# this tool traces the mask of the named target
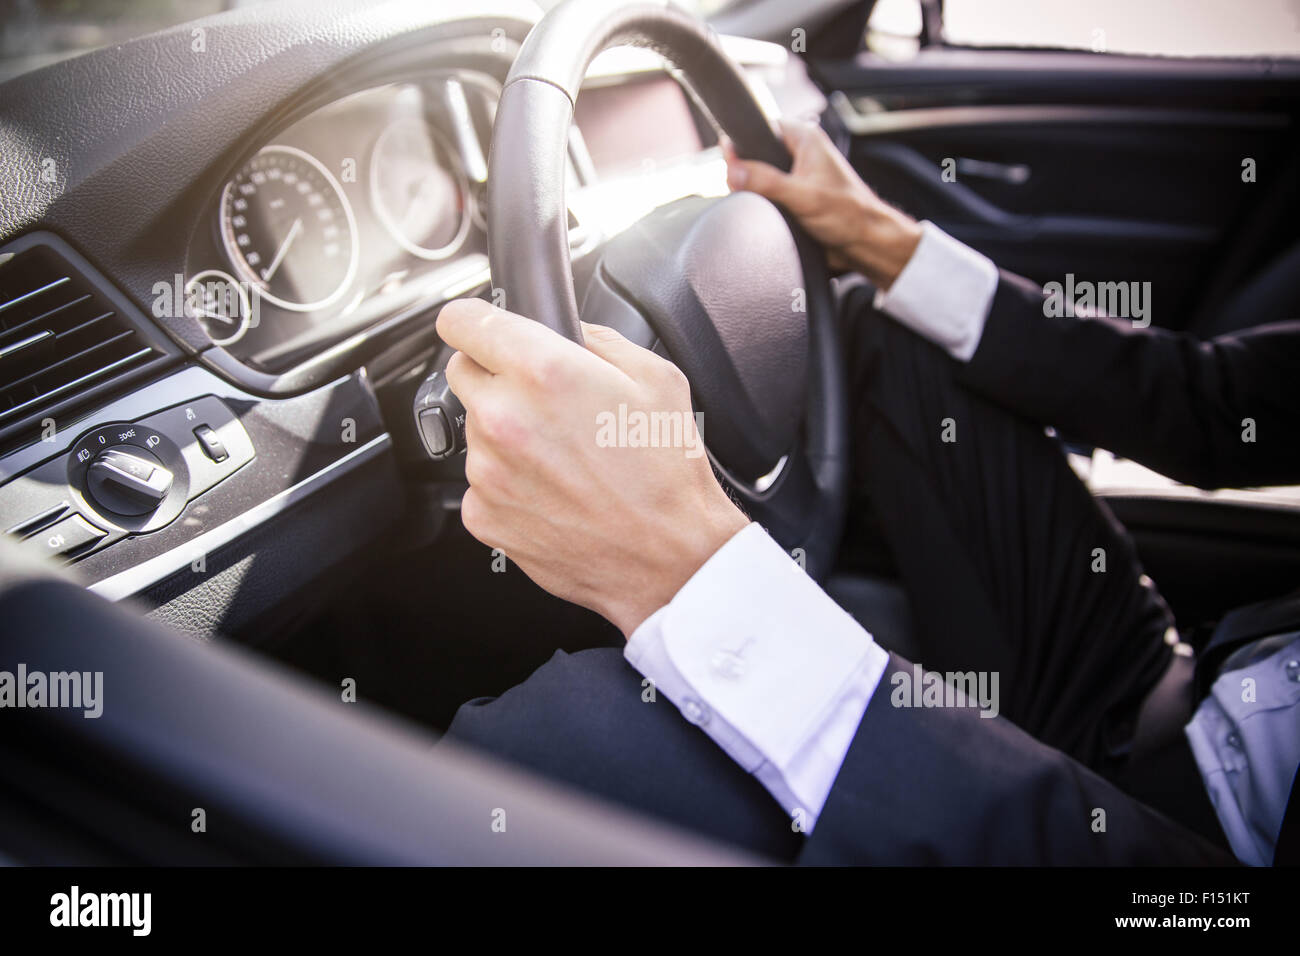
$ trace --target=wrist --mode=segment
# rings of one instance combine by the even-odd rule
[[[849,251],[850,257],[861,271],[880,289],[888,290],[896,280],[916,250],[922,235],[922,226],[904,213],[877,201],[860,219],[859,236]]]
[[[710,506],[693,520],[673,524],[673,534],[656,547],[644,549],[643,553],[651,562],[643,568],[639,581],[633,583],[614,605],[602,614],[621,630],[626,640],[651,615],[669,603],[702,566],[750,522],[748,518],[724,494],[721,501]]]

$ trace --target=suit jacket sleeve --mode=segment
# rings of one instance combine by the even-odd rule
[[[798,860],[803,864],[978,865],[1227,865],[1237,862],[1231,856],[1130,797],[1062,753],[1039,742],[1002,718],[983,718],[977,708],[906,708],[892,706],[892,674],[912,669],[907,662],[891,654],[890,665],[868,707],[818,821]]]
[[[1205,341],[1153,327],[1137,328],[1130,321],[1106,318],[1084,319],[1045,315],[1043,291],[1022,278],[1003,272],[976,352],[958,374],[963,383],[1024,417],[1056,427],[1060,432],[1131,459],[1179,481],[1206,488],[1297,483],[1300,479],[1300,322],[1278,323]]]

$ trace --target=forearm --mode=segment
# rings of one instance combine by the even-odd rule
[[[1300,431],[1300,400],[1291,384],[1300,376],[1300,323],[1281,324],[1207,342],[1154,327],[1139,327],[1121,319],[1065,317],[1046,308],[1044,291],[1026,279],[998,270],[991,260],[924,222],[921,238],[889,289],[878,292],[875,306],[960,360],[956,375],[961,382],[1027,420],[1053,426],[1069,436],[1132,459],[1177,480],[1204,487],[1280,484],[1300,482],[1300,446],[1289,439]]]
[[[921,239],[923,230],[920,223],[898,210],[878,202],[857,204],[853,212],[853,230],[855,237],[843,248],[843,254],[853,269],[862,273],[880,289],[889,290],[914,254]]]
[[[1045,315],[1042,291],[1024,279],[1003,273],[974,355],[956,374],[963,383],[1024,417],[1053,426],[1068,435],[1136,461],[1173,478],[1204,487],[1300,481],[1300,451],[1292,439],[1300,428],[1300,407],[1291,384],[1300,372],[1300,323],[1207,342],[1156,328],[1139,328],[1123,320],[1101,318],[1081,319]]]

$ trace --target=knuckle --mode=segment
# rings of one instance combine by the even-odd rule
[[[534,384],[546,390],[557,391],[564,389],[571,383],[572,373],[568,362],[564,356],[555,354],[548,354],[537,357],[529,366],[529,377]]]
[[[472,418],[476,435],[489,443],[496,443],[505,430],[504,416],[494,403],[480,403],[479,407],[475,409]]]
[[[653,379],[656,386],[670,393],[689,393],[690,385],[685,373],[675,364],[656,355],[657,360],[653,368]]]
[[[590,341],[603,342],[616,342],[624,338],[618,331],[608,326],[584,323],[583,329],[585,338]]]
[[[481,403],[475,411],[474,417],[476,433],[493,446],[516,447],[521,445],[525,430],[509,405],[498,402]]]
[[[466,479],[470,486],[480,490],[500,493],[504,474],[493,458],[480,451],[476,453],[471,450],[467,454],[465,465]]]
[[[462,380],[462,376],[466,368],[466,364],[469,360],[461,351],[455,351],[451,356],[444,371],[448,383],[455,392],[457,382]]]

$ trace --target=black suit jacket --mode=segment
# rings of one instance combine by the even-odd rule
[[[957,373],[963,384],[1019,414],[1136,461],[1180,481],[1205,488],[1300,483],[1300,322],[1279,323],[1205,342],[1152,327],[1140,329],[1123,320],[1045,316],[1041,288],[1003,272],[976,354]],[[1064,754],[1042,744],[1002,718],[983,719],[975,708],[902,709],[891,706],[889,693],[878,691],[869,705],[817,825],[799,859],[803,863],[1108,864],[1207,864],[1235,862],[1232,858],[1121,791]],[[911,667],[895,656],[880,686],[887,690],[894,670]]]

